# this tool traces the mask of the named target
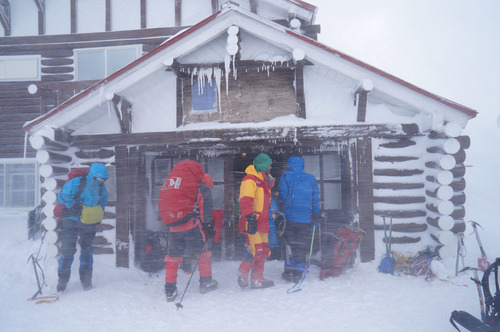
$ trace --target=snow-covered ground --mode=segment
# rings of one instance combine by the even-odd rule
[[[466,310],[479,318],[479,304],[476,288],[465,273],[451,279],[425,281],[425,277],[398,277],[377,272],[377,262],[357,264],[340,277],[319,281],[319,269],[313,265],[302,287],[302,291],[291,294],[286,293],[290,285],[281,279],[282,263],[277,261],[266,262],[265,275],[276,282],[276,287],[259,290],[241,290],[236,282],[237,261],[214,262],[213,274],[220,284],[219,290],[203,295],[198,293],[198,273],[196,272],[183,300],[184,308],[177,310],[174,303],[167,303],[163,294],[164,270],[151,276],[138,268],[115,268],[111,255],[95,256],[94,287],[91,291],[83,291],[78,279],[78,262],[73,263],[73,275],[66,291],[56,303],[38,305],[27,301],[38,289],[33,265],[28,259],[33,252],[36,256],[41,241],[27,240],[26,215],[3,213],[0,218],[0,331],[73,331],[218,331],[394,331],[455,331],[448,321],[451,312],[455,309]],[[44,295],[54,293],[57,281],[57,263],[53,257],[40,262],[48,285],[43,290]],[[178,288],[183,291],[189,276],[180,270]],[[466,263],[476,266],[477,258],[467,255]]]

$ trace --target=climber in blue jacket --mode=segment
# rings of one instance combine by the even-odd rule
[[[282,278],[288,281],[297,282],[301,279],[304,272],[307,252],[306,244],[310,240],[312,231],[311,222],[319,217],[321,211],[320,206],[320,194],[317,182],[314,176],[304,171],[304,159],[300,156],[292,156],[288,159],[287,166],[287,171],[280,177],[278,196],[277,200],[279,204],[283,204],[282,211],[285,215],[286,219],[285,235],[286,243],[291,248],[291,257],[287,257],[285,261],[284,272]]]

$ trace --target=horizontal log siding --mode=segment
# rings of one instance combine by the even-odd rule
[[[392,249],[399,250],[409,250],[407,244],[419,244],[426,235],[428,226],[425,220],[426,215],[425,202],[426,204],[425,187],[424,162],[421,157],[422,153],[425,149],[425,141],[419,137],[396,139],[374,139],[374,161],[373,166],[374,182],[373,187],[374,195],[376,240],[384,242],[389,240],[385,238],[383,222],[384,218],[388,227],[391,217],[393,224],[392,230],[393,232],[392,243],[399,245]]]
[[[1,38],[0,49],[0,55],[41,55],[41,76],[40,81],[26,82],[0,82],[0,143],[2,147],[0,151],[0,158],[22,158],[24,153],[24,133],[23,124],[45,113],[81,91],[89,87],[93,82],[85,83],[75,82],[74,53],[75,49],[141,44],[144,52],[148,52],[160,45],[168,38],[179,31],[184,27],[175,27],[173,28],[164,28],[109,32],[62,35],[33,36]],[[27,89],[30,84],[37,84],[38,92],[33,95],[29,94]],[[35,152],[28,144],[27,157],[34,157]],[[58,83],[65,82],[66,86],[58,85]]]

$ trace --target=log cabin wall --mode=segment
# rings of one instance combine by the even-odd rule
[[[0,143],[2,147],[0,154],[0,158],[22,158],[24,154],[24,135],[23,124],[47,112],[76,94],[96,83],[98,81],[75,81],[75,49],[97,48],[130,45],[140,45],[143,54],[150,51],[158,46],[169,37],[178,32],[182,28],[161,28],[127,31],[62,35],[0,38],[0,55],[40,55],[40,81],[0,82]],[[35,157],[35,151],[28,144],[27,157]],[[28,92],[28,87],[33,84],[37,87],[36,92],[32,93]]]
[[[396,139],[374,139],[374,180],[373,187],[374,191],[375,223],[376,237],[383,240],[376,243],[380,245],[388,241],[383,234],[383,220],[384,216],[388,227],[391,217],[393,220],[393,233],[392,240],[394,250],[402,252],[422,250],[423,246],[429,244],[438,249],[442,258],[454,257],[456,253],[457,235],[464,231],[465,201],[465,150],[470,146],[470,137],[458,135],[460,130],[452,130],[445,125],[438,131],[431,131],[426,136]],[[375,251],[383,251],[381,245]]]
[[[409,137],[411,138],[387,139],[373,139],[374,150],[373,169],[374,178],[373,182],[375,223],[374,228],[378,231],[377,238],[382,238],[382,241],[377,241],[378,245],[376,252],[384,252],[382,244],[388,241],[384,236],[384,218],[388,228],[392,217],[392,243],[395,250],[408,250],[409,244],[426,242],[427,224],[425,219],[426,213],[425,180],[423,162],[422,157],[426,142],[422,137]]]

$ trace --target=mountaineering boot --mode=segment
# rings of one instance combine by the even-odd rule
[[[263,279],[261,280],[252,281],[251,283],[251,287],[252,289],[265,288],[273,287],[274,286],[274,282],[271,280],[265,279]]]
[[[188,258],[184,257],[183,261],[179,262],[181,263],[179,264],[184,273],[191,274],[192,272],[192,263],[191,259],[186,259]]]
[[[82,286],[84,290],[88,290],[92,289],[92,278],[93,268],[84,267],[79,269],[80,279]]]
[[[294,276],[293,272],[289,271],[287,271],[282,273],[282,279],[288,282],[294,282]]]
[[[177,291],[176,284],[174,283],[165,283],[165,289],[164,291],[166,295],[167,302],[173,302],[175,299],[178,293]]]
[[[238,275],[238,277],[237,281],[239,286],[243,289],[247,288],[248,286],[248,277],[245,277],[241,275]]]
[[[200,285],[200,292],[201,294],[205,294],[218,288],[218,282],[215,280],[210,280],[212,281],[205,282],[201,282]]]
[[[64,292],[66,288],[67,284],[68,283],[65,283],[59,280],[57,284],[57,292],[60,293]]]

